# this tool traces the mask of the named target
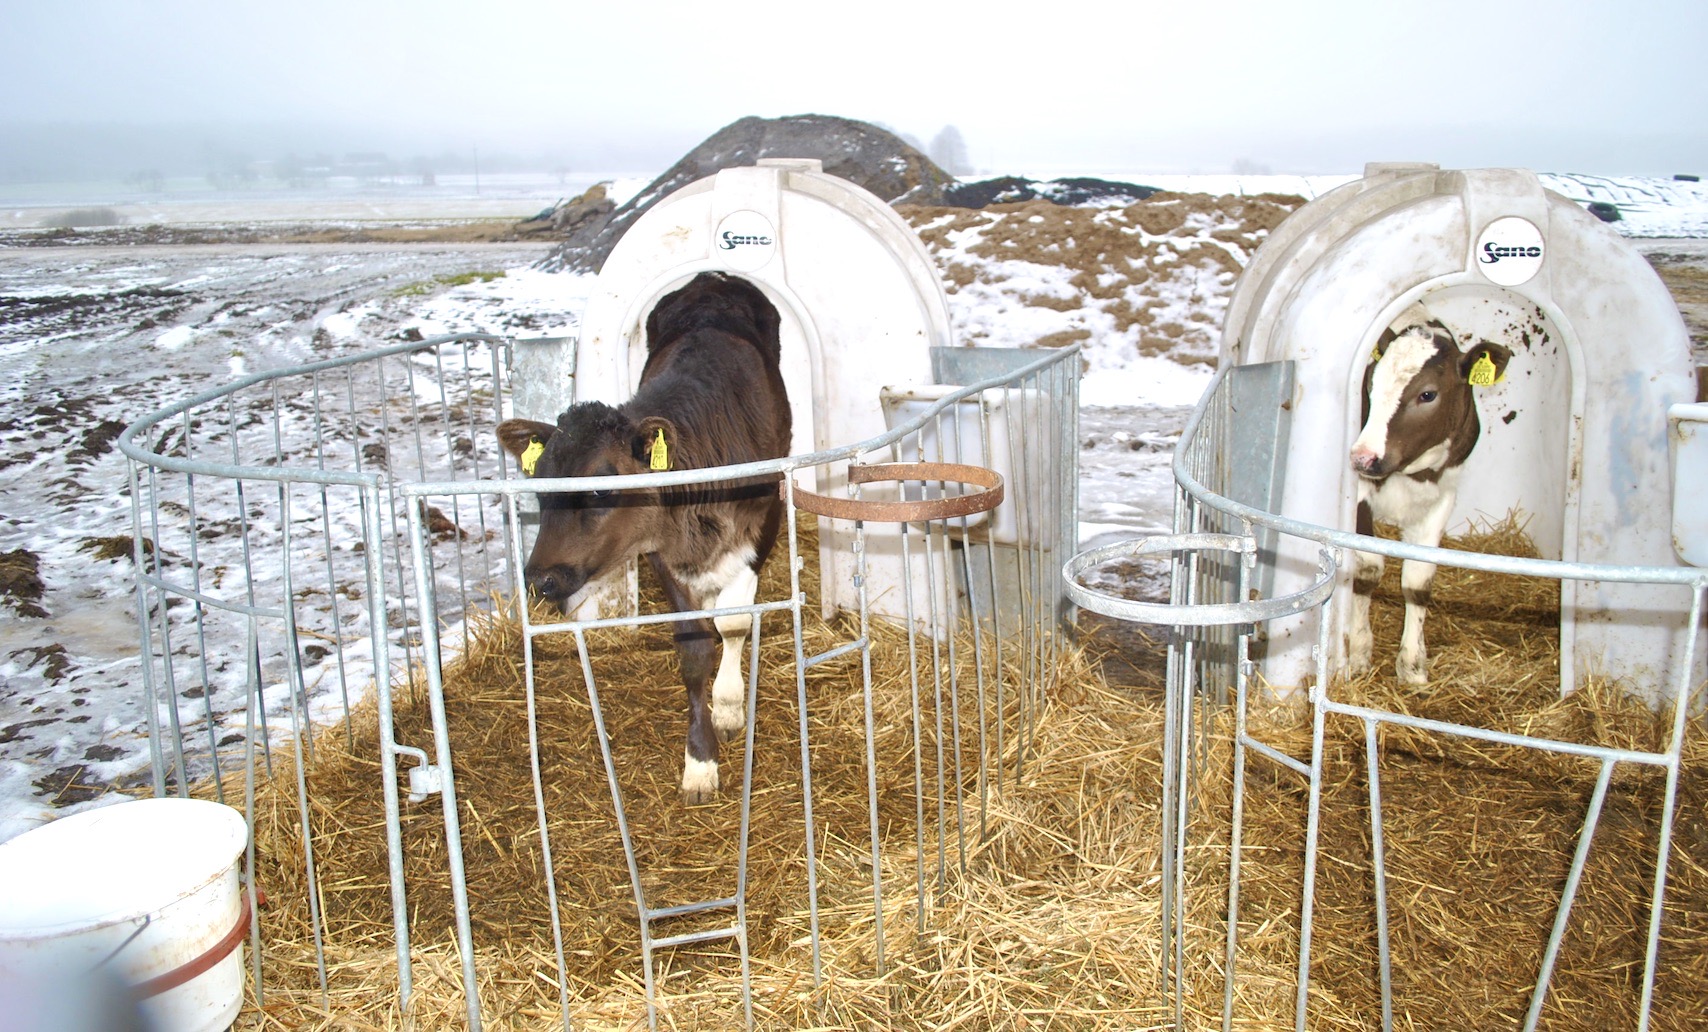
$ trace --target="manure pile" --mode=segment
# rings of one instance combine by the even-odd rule
[[[1030,747],[1017,784],[1012,759],[1020,706],[1008,695],[1005,774],[978,779],[977,699],[963,687],[959,773],[952,725],[943,726],[943,796],[938,796],[936,703],[923,699],[924,824],[918,820],[906,636],[881,626],[874,664],[886,973],[876,974],[860,681],[855,663],[829,662],[809,672],[824,985],[812,984],[791,644],[782,618],[764,623],[749,890],[755,1021],[760,1028],[1085,1029],[1165,1027],[1173,1010],[1158,981],[1161,692],[1104,680],[1102,634],[1064,653],[1054,694],[1027,718]],[[517,625],[498,619],[445,675],[486,1028],[560,1028],[560,990],[577,1029],[646,1027],[635,907],[573,645],[544,642],[536,717],[568,976],[560,986],[539,848]],[[1522,1017],[1596,772],[1593,763],[1385,730],[1381,745],[1398,1028],[1513,1028]],[[273,901],[261,917],[268,975],[265,1008],[247,1008],[237,1028],[462,1028],[465,1012],[437,800],[404,808],[416,996],[406,1015],[399,1007],[371,715],[350,752],[342,730],[324,735],[306,777],[327,933],[329,1000],[316,987],[294,773],[284,771],[257,800],[258,879]],[[1339,696],[1465,722],[1598,742],[1658,746],[1665,728],[1646,710],[1594,684],[1564,702],[1557,697],[1557,586],[1442,568],[1429,636],[1441,685],[1413,694],[1378,676],[1339,689]],[[601,635],[590,647],[652,905],[733,891],[741,746],[725,746],[723,798],[690,810],[677,803],[683,706],[667,629]],[[1649,769],[1618,768],[1544,1016],[1544,1028],[1634,1027],[1662,777]],[[1361,723],[1331,720],[1314,944],[1312,1028],[1371,1028],[1380,1022]],[[1260,760],[1249,764],[1237,1027],[1290,1029],[1305,811],[1303,780]],[[1698,726],[1686,753],[1653,1028],[1696,1028],[1708,1009],[1708,766]],[[1188,871],[1187,1027],[1220,1027],[1229,799],[1229,723],[1219,717],[1197,790]],[[740,1028],[740,969],[726,941],[661,953],[661,1028]],[[1401,615],[1395,562],[1375,605],[1379,664],[1390,664]],[[1253,719],[1260,738],[1306,756],[1309,724],[1278,708]],[[399,700],[399,738],[426,747],[424,699]],[[1522,546],[1508,527],[1458,545],[1505,552]],[[808,654],[855,633],[810,619]],[[759,597],[785,595],[782,559],[772,560]],[[964,806],[965,843],[955,837],[957,799]]]

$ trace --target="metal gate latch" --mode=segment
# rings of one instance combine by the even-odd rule
[[[443,788],[442,768],[436,765],[424,763],[409,769],[410,803],[421,803],[430,795],[440,794]]]

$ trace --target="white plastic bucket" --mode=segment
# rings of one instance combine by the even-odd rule
[[[0,844],[0,977],[37,995],[74,995],[93,985],[121,983],[140,998],[143,1014],[158,1032],[214,1032],[228,1028],[241,1010],[243,973],[241,947],[251,919],[246,895],[239,890],[238,860],[247,844],[248,828],[240,812],[214,802],[168,798],[120,803],[67,816]]]

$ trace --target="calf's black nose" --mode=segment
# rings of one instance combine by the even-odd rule
[[[567,613],[566,607],[588,583],[589,575],[585,570],[569,564],[555,564],[548,566],[531,566],[524,569],[524,582],[531,595],[556,605]]]
[[[550,601],[560,601],[570,593],[566,578],[561,571],[555,568],[533,569],[525,570],[525,583],[531,594]]]

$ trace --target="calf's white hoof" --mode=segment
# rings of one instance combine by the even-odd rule
[[[1429,684],[1429,678],[1428,674],[1429,664],[1427,657],[1421,657],[1414,662],[1410,662],[1402,655],[1396,661],[1396,676],[1401,684],[1412,686],[1421,686]]]
[[[717,761],[699,761],[691,756],[686,756],[681,787],[684,805],[701,805],[714,801],[719,791],[719,773]]]
[[[746,727],[745,707],[737,705],[728,707],[714,706],[712,713],[713,725],[720,742],[729,742],[741,737]]]

